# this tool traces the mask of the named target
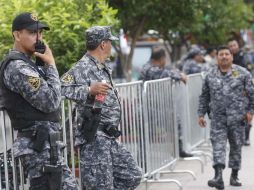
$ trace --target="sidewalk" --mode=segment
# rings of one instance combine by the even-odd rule
[[[194,172],[197,178],[195,181],[192,176],[188,174],[167,174],[160,177],[163,179],[169,179],[169,178],[178,180],[182,184],[183,190],[203,190],[216,189],[208,187],[207,182],[210,179],[214,177],[214,171],[212,167],[212,162],[208,157],[207,163],[204,167],[204,173],[201,172],[201,166],[200,162],[196,161],[178,161],[176,165],[176,170],[190,170]],[[242,163],[242,168],[239,174],[239,178],[244,186],[238,187],[234,187],[229,185],[229,179],[232,170],[226,167],[223,173],[223,177],[225,185],[225,190],[254,190],[254,177],[253,179],[254,173],[254,130],[252,127],[251,134],[251,146],[243,146]],[[137,190],[146,190],[146,185],[148,190],[176,190],[181,189],[174,183],[153,183],[148,184],[142,183]]]

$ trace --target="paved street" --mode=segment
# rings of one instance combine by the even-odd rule
[[[176,165],[176,169],[186,170],[190,170],[194,172],[197,178],[196,180],[193,180],[192,176],[188,174],[177,174],[163,175],[162,179],[169,179],[169,178],[178,180],[181,183],[184,190],[205,190],[214,189],[216,188],[211,188],[207,186],[207,181],[214,176],[214,171],[212,167],[212,161],[209,159],[207,159],[207,163],[204,167],[204,173],[201,172],[201,166],[200,162],[196,161],[178,161]],[[230,169],[226,168],[223,174],[225,185],[225,190],[254,190],[254,182],[253,178],[254,168],[254,130],[251,131],[251,146],[243,146],[243,156],[242,169],[239,173],[239,177],[243,185],[242,187],[233,187],[229,185],[229,179],[231,171]],[[176,190],[180,188],[174,183],[163,183],[165,184],[157,183],[147,184],[147,189],[148,190]],[[142,183],[138,189],[139,190],[146,190],[146,184]]]

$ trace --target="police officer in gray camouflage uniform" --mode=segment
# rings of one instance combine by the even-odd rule
[[[170,68],[171,67],[165,67],[166,63],[166,54],[164,49],[156,46],[152,50],[151,57],[149,61],[143,66],[141,71],[140,73],[139,80],[144,80],[144,81],[170,77],[171,78],[174,80],[178,81],[182,81],[185,83],[186,83],[187,77],[185,74],[180,72],[179,70]]]
[[[118,128],[121,116],[121,109],[118,95],[111,78],[111,72],[105,64],[105,60],[111,55],[111,40],[119,40],[111,34],[110,27],[106,26],[95,26],[90,28],[86,32],[86,41],[87,53],[66,73],[61,77],[62,85],[62,95],[69,99],[73,100],[77,103],[78,115],[79,119],[84,111],[88,110],[89,106],[93,107],[96,95],[102,95],[106,98],[103,103],[99,120],[98,129],[92,141],[89,141],[85,136],[88,132],[86,129],[91,118],[90,117],[86,123],[77,126],[75,144],[80,147],[81,160],[80,158],[82,183],[86,190],[111,190],[115,189],[124,190],[134,189],[139,185],[142,176],[140,168],[137,165],[129,151],[119,142],[117,140],[113,133],[109,133],[110,129],[119,133]],[[92,128],[98,127],[95,124]],[[85,113],[83,117],[88,116]],[[106,83],[101,82],[103,79]]]
[[[195,47],[196,48],[191,49],[187,57],[184,61],[183,66],[183,72],[188,75],[191,74],[199,73],[205,71],[206,71],[210,68],[208,66],[204,61],[204,57],[201,50],[199,48]]]
[[[218,189],[224,189],[224,184],[222,176],[222,171],[225,167],[226,148],[227,140],[228,138],[230,144],[229,163],[229,168],[233,168],[230,179],[230,185],[235,186],[242,186],[238,178],[238,171],[241,167],[241,151],[244,141],[245,129],[243,123],[249,123],[251,122],[254,110],[254,83],[249,72],[245,68],[232,64],[233,60],[233,56],[229,48],[225,46],[218,48],[218,66],[210,70],[207,74],[204,81],[201,94],[199,100],[199,107],[198,111],[199,119],[199,123],[201,127],[205,127],[206,123],[204,119],[205,114],[210,111],[211,123],[211,129],[210,134],[213,150],[213,166],[215,170],[215,177],[207,182],[210,187],[215,187]]]
[[[166,57],[165,50],[161,48],[157,47],[154,47],[151,54],[150,60],[144,65],[143,66],[140,73],[139,80],[145,80],[143,81],[159,79],[164,69],[164,67],[166,63]]]
[[[12,127],[18,131],[17,137],[13,145],[14,158],[20,158],[25,172],[28,176],[30,180],[30,190],[77,190],[78,186],[74,177],[67,166],[63,164],[63,160],[60,152],[63,147],[63,145],[58,137],[60,133],[60,116],[59,107],[61,99],[61,85],[56,67],[54,58],[50,49],[46,44],[45,54],[35,53],[35,42],[42,39],[42,29],[49,30],[46,25],[38,21],[35,15],[26,12],[20,14],[13,20],[12,27],[12,32],[14,40],[14,47],[10,51],[1,64],[0,77],[0,105],[6,109],[11,119]],[[39,57],[45,62],[45,66],[40,67],[36,66],[34,62],[31,58],[34,55]],[[51,162],[52,157],[53,149],[56,163],[53,166]],[[55,145],[52,149],[52,142]],[[50,172],[48,169],[52,169]]]
[[[144,65],[140,73],[140,75],[139,80],[143,80],[145,81],[150,80],[154,80],[164,78],[170,78],[176,81],[181,81],[185,83],[187,82],[187,76],[183,73],[181,73],[178,69],[174,69],[170,67],[165,67],[166,63],[166,54],[164,49],[160,47],[154,47],[151,54],[151,57],[148,63]],[[179,141],[179,156],[182,157],[192,157],[193,155],[187,152],[183,149],[183,142],[182,140],[183,136],[182,134],[181,119],[178,115],[177,118],[178,131]]]

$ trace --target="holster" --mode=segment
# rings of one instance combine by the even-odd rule
[[[54,132],[49,135],[50,149],[50,164],[45,164],[42,169],[43,173],[48,176],[49,189],[52,190],[61,190],[62,188],[62,181],[63,167],[59,160],[60,149],[63,147],[60,147],[60,132]]]
[[[95,109],[92,107],[85,107],[85,110],[83,111],[78,119],[78,126],[81,126],[81,130],[84,137],[87,142],[89,143],[93,141],[95,137],[97,130],[99,126],[100,119],[101,113],[101,109],[99,108]]]
[[[46,165],[46,163],[43,167],[43,171],[44,173],[47,177],[49,186],[49,190],[61,190],[62,188],[62,180],[63,170],[63,166],[61,165],[55,165],[57,166],[51,165]]]
[[[60,154],[59,150],[60,150],[59,144],[60,140],[60,133],[58,132],[53,132],[55,133],[51,133],[49,136],[50,150],[50,163],[53,165],[57,165],[58,163],[58,155]]]
[[[47,128],[48,127],[46,127],[42,125],[38,127],[37,126],[36,131],[34,136],[31,136],[32,142],[33,140],[33,145],[32,147],[35,151],[40,152],[43,150],[45,143],[46,140],[48,140],[49,132]]]

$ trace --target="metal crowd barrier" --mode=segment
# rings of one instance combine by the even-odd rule
[[[62,119],[62,131],[63,143],[66,144],[66,147],[63,154],[65,163],[68,165],[73,174],[76,178],[80,187],[80,189],[82,189],[81,180],[80,165],[80,161],[79,163],[80,158],[79,149],[74,149],[74,131],[76,118],[76,114],[75,103],[70,100],[63,99],[62,103],[61,101]]]
[[[25,188],[24,181],[24,177],[20,161],[18,160],[14,160],[13,154],[13,150],[11,148],[14,140],[16,136],[16,132],[13,131],[11,127],[11,123],[8,115],[6,111],[2,109],[3,110],[0,110],[0,159],[0,189],[7,190],[22,190]]]
[[[191,147],[190,142],[191,135],[190,134],[193,129],[198,130],[200,129],[201,131],[207,129],[201,129],[198,125],[192,126],[191,127],[190,119],[190,115],[194,115],[196,117],[191,119],[196,120],[198,119],[197,112],[197,106],[193,107],[190,107],[190,98],[188,92],[188,85],[189,81],[185,84],[181,82],[173,82],[172,89],[173,93],[174,111],[175,116],[176,124],[175,124],[178,129],[178,133],[179,139],[182,142],[183,150],[189,152],[194,153],[194,157],[182,158],[181,159],[181,160],[188,161],[196,161],[200,162],[201,166],[201,171],[204,172],[204,162],[201,158],[200,160],[200,155],[204,155],[206,162],[206,157],[207,153],[206,152],[194,150],[195,146]],[[205,140],[203,135],[200,131],[199,134],[194,134],[202,140],[202,141]],[[196,98],[200,95],[199,94],[195,92],[196,93],[194,97],[192,98]]]
[[[134,158],[142,169],[145,174],[147,172],[147,168],[145,142],[145,132],[143,122],[144,122],[143,113],[143,98],[142,100],[143,82],[141,81],[136,81],[138,82],[126,83],[116,85],[119,94],[121,106],[121,117],[120,130],[122,131],[122,135],[119,140],[132,152]]]
[[[14,184],[9,179],[9,172],[11,165],[11,164],[8,158],[8,150],[11,147],[6,145],[10,143],[9,140],[8,142],[6,137],[12,135],[7,135],[7,131],[5,126],[6,124],[6,116],[5,111],[1,110],[0,112],[0,116],[1,130],[0,132],[2,141],[0,144],[0,150],[1,154],[0,163],[0,179],[1,177],[0,189],[9,189],[10,186]],[[10,156],[9,157],[10,159]]]
[[[201,154],[212,159],[212,155],[209,153],[209,149],[205,149],[207,150],[202,152],[199,150],[206,150],[201,147],[207,145],[210,147],[209,140],[209,134],[210,122],[208,117],[206,115],[207,127],[205,128],[201,128],[198,123],[198,116],[197,112],[198,108],[199,95],[201,94],[203,77],[203,73],[198,73],[200,74],[196,74],[188,75],[188,81],[186,87],[187,110],[188,115],[187,118],[188,118],[186,131],[185,135],[186,141],[186,148],[194,153],[199,154]]]
[[[146,135],[146,147],[149,157],[147,158],[148,166],[148,171],[152,172],[170,162],[173,162],[176,158],[176,145],[177,147],[176,138],[176,131],[174,125],[172,99],[171,83],[170,79],[162,79],[158,80],[148,81],[144,83],[144,112]]]
[[[187,138],[188,144],[187,148],[191,150],[201,144],[205,142],[205,135],[206,129],[204,128],[199,127],[198,120],[197,109],[198,111],[198,100],[200,93],[201,95],[202,82],[202,78],[201,74],[195,74],[191,75],[187,75],[189,79],[186,86],[187,88],[186,99],[187,97],[188,121],[189,126],[188,128],[189,130],[187,134]]]
[[[124,83],[116,85],[120,96],[121,106],[121,122],[119,127],[122,132],[122,136],[119,140],[128,148],[143,171],[143,181],[161,183],[175,182],[182,190],[182,185],[178,180],[170,179],[160,179],[160,174],[171,173],[177,173],[173,167],[176,162],[179,158],[179,153],[177,120],[180,116],[182,122],[186,148],[194,149],[199,144],[204,141],[204,132],[200,132],[202,129],[197,126],[197,122],[196,113],[198,93],[200,89],[201,78],[198,76],[191,76],[187,86],[178,86],[169,79],[162,79],[144,82],[140,81],[128,83]],[[61,105],[62,109],[62,122],[63,142],[67,144],[67,148],[65,149],[63,154],[65,162],[69,165],[73,173],[78,179],[80,185],[79,159],[79,151],[74,149],[73,129],[75,125],[74,121],[76,120],[75,115],[74,103],[69,100],[64,100]],[[11,190],[10,185],[13,184],[9,181],[7,161],[7,152],[10,148],[12,143],[13,135],[10,125],[6,126],[6,120],[4,116],[5,112],[1,111],[0,114],[1,134],[3,149],[1,146],[3,153],[3,162],[1,159],[1,174],[3,169],[5,174],[0,176],[2,186],[3,178],[7,180],[6,189]],[[22,168],[19,164],[18,172],[13,167],[15,162],[12,161],[12,170],[15,177],[19,172],[20,177],[15,178],[14,189],[25,189]],[[187,170],[179,172],[190,173],[195,179],[195,176],[193,172]],[[182,106],[180,115],[175,106]],[[6,129],[11,130],[10,135],[7,135]],[[176,100],[177,96],[181,100]],[[182,104],[178,103],[182,100]],[[1,185],[0,189],[4,189]],[[166,171],[167,167],[170,170]]]

